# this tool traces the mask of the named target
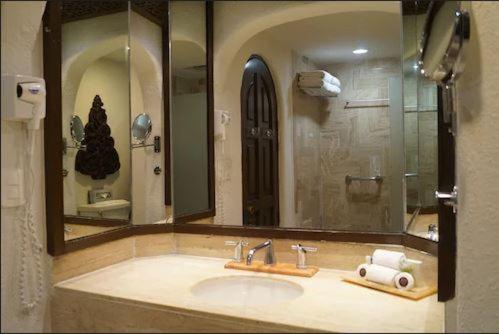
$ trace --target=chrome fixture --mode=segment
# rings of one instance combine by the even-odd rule
[[[383,182],[383,177],[379,175],[371,177],[360,177],[348,175],[346,175],[345,179],[345,183],[348,184],[349,184],[353,181],[374,181],[378,184]]]
[[[453,212],[455,213],[457,212],[458,196],[458,187],[454,185],[452,192],[444,192],[436,191],[435,194],[435,198],[438,199],[442,199],[444,200],[443,204],[448,206],[452,206],[453,208]]]
[[[412,177],[417,177],[419,176],[418,173],[405,173],[405,177],[407,178]]]
[[[162,169],[158,166],[157,165],[154,169],[154,174],[156,175],[160,175],[162,171]]]
[[[430,240],[439,242],[438,241],[438,228],[436,224],[431,224],[429,225],[428,226],[428,230],[427,235],[426,237]]]
[[[234,250],[234,258],[233,258],[235,262],[242,262],[244,257],[243,252],[244,247],[248,245],[248,242],[243,240],[238,241],[234,241],[230,240],[232,241],[225,241],[225,245],[236,246]]]
[[[263,248],[266,248],[266,252],[264,262],[267,265],[272,265],[276,263],[273,245],[271,240],[270,239],[256,246],[249,251],[247,256],[246,263],[247,265],[251,265],[255,252]]]
[[[369,100],[347,100],[345,103],[344,109],[364,108],[383,107],[389,107],[389,99],[373,99]]]
[[[307,268],[306,261],[306,253],[309,252],[316,252],[318,248],[314,247],[309,247],[303,246],[300,244],[296,244],[298,245],[292,245],[290,249],[297,250],[297,260],[296,267],[299,269],[305,269]]]

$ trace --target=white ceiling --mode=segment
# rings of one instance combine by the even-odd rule
[[[401,51],[401,16],[398,14],[382,12],[358,12],[353,12],[333,14],[309,18],[280,25],[266,30],[272,37],[290,46],[294,50],[320,65],[355,61],[361,59],[371,59],[389,57],[400,57]],[[364,48],[369,50],[368,54],[356,55],[351,52],[358,48]]]

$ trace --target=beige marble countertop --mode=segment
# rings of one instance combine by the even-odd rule
[[[227,259],[172,254],[152,257],[135,258],[58,283],[55,288],[86,292],[112,299],[120,299],[172,308],[268,322],[317,330],[340,332],[443,332],[444,303],[438,303],[436,294],[415,302],[410,300],[343,282],[340,277],[347,272],[322,268],[313,278],[307,278],[241,271],[223,268]],[[217,277],[239,275],[280,278],[299,284],[305,289],[302,295],[290,301],[255,307],[218,305],[206,302],[193,296],[190,290],[193,285],[205,279]]]

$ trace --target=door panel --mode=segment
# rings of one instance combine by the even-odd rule
[[[243,225],[278,226],[278,174],[277,111],[275,88],[269,69],[261,58],[253,55],[247,62],[243,76],[241,91],[242,132],[243,200]]]
[[[439,239],[438,246],[438,301],[447,301],[453,299],[455,294],[456,247],[456,217],[452,207],[444,205],[444,201],[439,201],[438,208]],[[438,191],[451,192],[455,183],[455,145],[453,136],[450,130],[451,124],[445,122],[444,114],[443,91],[441,87],[438,87]]]

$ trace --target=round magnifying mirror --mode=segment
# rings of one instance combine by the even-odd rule
[[[71,118],[70,125],[71,136],[74,141],[79,144],[83,141],[85,137],[85,133],[83,124],[79,116],[75,115],[74,114]]]
[[[144,143],[149,136],[152,130],[152,123],[150,118],[148,114],[144,113],[142,113],[137,116],[134,120],[132,127],[132,134],[133,138],[141,143]]]

